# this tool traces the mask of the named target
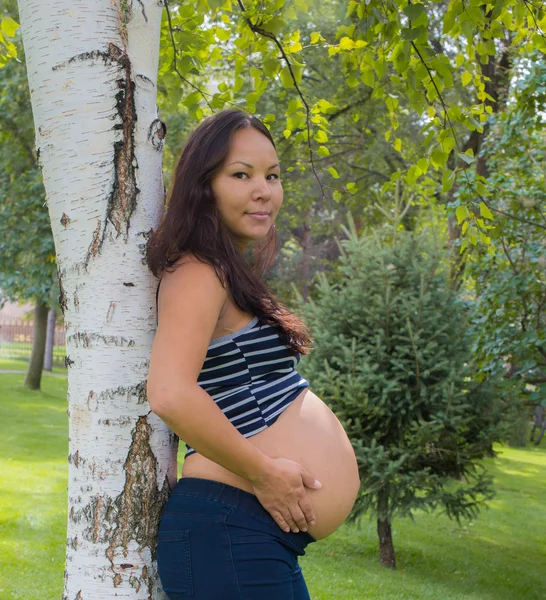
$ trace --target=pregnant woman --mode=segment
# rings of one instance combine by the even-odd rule
[[[298,560],[307,545],[331,534],[342,524],[352,510],[360,485],[357,463],[350,441],[335,414],[309,388],[309,383],[295,370],[301,356],[311,351],[309,331],[302,321],[277,300],[261,277],[274,261],[277,242],[274,222],[284,200],[278,156],[269,131],[258,119],[237,109],[226,109],[206,119],[192,132],[177,162],[163,220],[148,242],[148,264],[158,279],[158,325],[152,348],[147,385],[150,407],[187,445],[183,470],[162,515],[158,534],[157,565],[163,589],[171,600],[302,600],[310,598]],[[243,252],[248,245],[253,252],[252,266]]]

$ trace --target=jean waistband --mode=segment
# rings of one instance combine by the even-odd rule
[[[296,533],[283,531],[272,516],[262,505],[255,495],[242,489],[219,481],[193,477],[181,477],[173,490],[173,495],[190,495],[227,504],[243,510],[270,524],[291,544],[295,544],[299,547],[304,547],[308,544],[317,541],[309,532],[300,531]]]

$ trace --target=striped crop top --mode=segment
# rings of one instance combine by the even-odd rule
[[[229,420],[244,437],[250,437],[272,425],[279,416],[309,383],[295,369],[301,358],[301,354],[282,344],[276,329],[254,317],[247,325],[233,333],[210,340],[203,366],[197,380],[198,385],[210,395]],[[197,452],[187,444],[186,457]]]

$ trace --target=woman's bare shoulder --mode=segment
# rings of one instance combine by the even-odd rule
[[[173,265],[174,269],[187,263],[198,263],[203,264],[203,260],[201,260],[191,251],[184,251],[180,256]]]

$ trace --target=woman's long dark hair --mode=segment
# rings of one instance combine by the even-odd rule
[[[222,167],[228,155],[232,134],[242,128],[253,127],[262,133],[275,145],[267,127],[255,117],[238,109],[226,109],[204,119],[190,135],[178,159],[167,198],[167,206],[158,230],[152,232],[148,240],[146,257],[149,268],[156,277],[160,278],[164,271],[173,272],[176,261],[186,252],[192,252],[200,261],[210,264],[215,270],[223,286],[227,285],[235,303],[241,310],[254,315],[277,330],[283,344],[302,354],[307,354],[311,349],[312,337],[307,325],[278,301],[263,279],[263,275],[274,262],[277,249],[277,239],[274,224],[265,239],[253,242],[254,254],[254,265],[250,265],[238,248],[238,240],[223,223],[211,187],[211,180]]]

